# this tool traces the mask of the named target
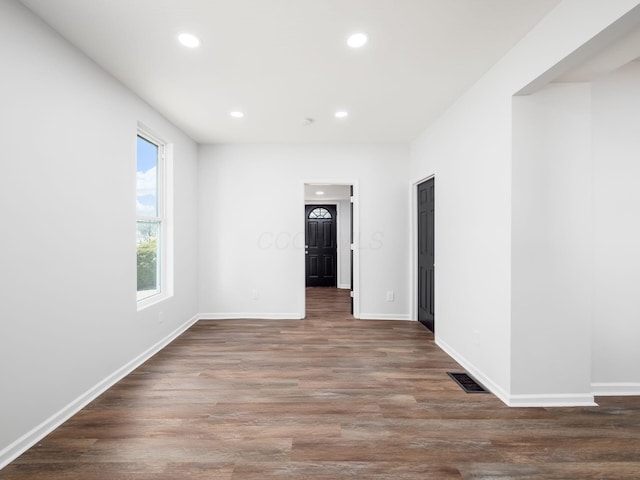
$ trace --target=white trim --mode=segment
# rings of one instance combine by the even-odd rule
[[[410,316],[411,315],[405,314],[375,314],[361,313],[359,318],[365,320],[386,320],[409,321],[413,321]]]
[[[590,406],[599,406],[595,403],[593,395],[589,394],[535,394],[531,395],[511,395],[507,404],[509,407],[567,407]]]
[[[492,393],[508,406],[509,404],[509,394],[500,386],[473,366],[473,364],[444,341],[436,336],[435,343],[448,355],[461,365],[461,367],[465,370]]]
[[[0,451],[0,470],[6,466],[65,422],[99,396],[164,348],[198,321],[198,317],[194,316],[168,335],[142,353],[98,383],[40,424]]]
[[[345,289],[349,290],[350,289],[350,285],[347,283],[340,283],[337,288],[340,289]]]
[[[301,320],[303,317],[296,313],[259,313],[254,312],[250,313],[201,313],[197,315],[198,321],[217,320],[236,320],[240,319],[249,320]]]
[[[137,313],[145,309],[163,301],[173,296],[166,292],[161,292],[140,300],[137,300]]]
[[[505,404],[510,407],[565,407],[588,406],[597,406],[593,395],[583,393],[549,394],[513,395],[507,392],[485,375],[474,367],[469,361],[449,345],[440,339],[436,337],[436,344],[457,362],[476,379]]]
[[[292,313],[258,313],[254,312],[252,313],[201,313],[197,315],[198,321],[217,320],[265,320],[298,320],[303,319],[298,314]],[[361,314],[359,318],[365,320],[386,320],[409,321],[414,321],[406,314]]]
[[[640,383],[636,382],[619,382],[615,383],[611,382],[612,383],[592,383],[591,386],[592,391],[595,396],[640,396]]]

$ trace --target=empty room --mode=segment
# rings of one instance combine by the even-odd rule
[[[640,188],[640,0],[0,0],[0,135],[3,152],[0,187],[0,479],[403,479],[640,479]]]

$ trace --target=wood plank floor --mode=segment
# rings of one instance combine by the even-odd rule
[[[435,345],[431,333],[413,321],[355,321],[348,313],[348,291],[308,288],[308,314],[306,320],[244,320],[202,321],[10,465],[0,472],[2,480],[45,479],[137,480],[190,479],[407,479],[640,479],[640,397],[599,398],[600,407],[551,409],[506,407],[491,394],[466,394],[445,373],[461,368]]]

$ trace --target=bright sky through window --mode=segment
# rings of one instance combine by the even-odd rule
[[[157,172],[158,146],[139,136],[137,137],[137,183],[136,187],[137,193],[137,214],[141,216],[158,216],[157,193],[158,189]]]

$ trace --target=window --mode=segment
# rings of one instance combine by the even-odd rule
[[[332,217],[331,213],[326,209],[324,208],[319,207],[312,210],[309,214],[309,219],[331,219]]]
[[[166,179],[166,163],[165,159],[166,145],[160,140],[140,129],[137,138],[136,199],[137,231],[137,298],[139,306],[163,298],[167,292],[167,252],[168,248],[167,233],[167,204],[165,183]]]

